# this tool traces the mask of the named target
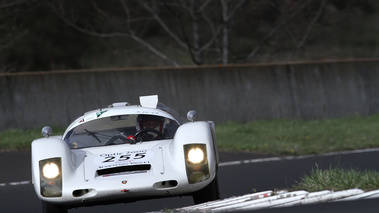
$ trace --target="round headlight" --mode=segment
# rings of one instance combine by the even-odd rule
[[[54,163],[48,163],[44,165],[42,170],[43,174],[43,176],[49,179],[51,179],[56,178],[59,174],[59,167]]]
[[[192,148],[188,153],[188,160],[193,163],[199,163],[203,161],[204,159],[204,152],[199,148]]]

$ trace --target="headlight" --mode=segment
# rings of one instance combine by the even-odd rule
[[[59,167],[54,163],[47,163],[43,166],[42,171],[43,176],[49,179],[53,179],[57,177],[60,173],[59,171]]]
[[[188,160],[191,162],[195,164],[199,163],[204,160],[204,152],[199,148],[193,148],[189,150],[188,155]]]
[[[206,180],[210,178],[210,175],[208,161],[206,145],[204,144],[188,144],[184,145],[184,152],[188,182],[191,184],[200,182]]]
[[[62,179],[61,170],[62,172],[61,158],[51,158],[49,159],[42,160],[39,162],[40,176],[40,192],[42,196],[47,197],[58,197],[62,196]]]

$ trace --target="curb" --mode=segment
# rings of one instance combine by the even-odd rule
[[[348,189],[350,190],[336,191],[337,192],[326,190],[317,192],[297,191],[290,192],[286,191],[280,191],[276,192],[272,191],[266,191],[239,196],[224,199],[186,207],[175,209],[174,212],[215,212],[238,211],[245,211],[269,208],[286,207],[300,205],[304,205],[327,202],[351,201],[353,200],[375,198],[379,198],[379,190],[365,192],[360,189]]]

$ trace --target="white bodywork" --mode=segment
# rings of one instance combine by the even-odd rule
[[[67,129],[63,136],[36,139],[32,143],[32,179],[37,196],[42,200],[51,203],[73,207],[85,205],[94,205],[102,203],[125,202],[148,198],[191,194],[207,186],[216,176],[218,160],[214,125],[213,122],[198,121],[183,123],[174,115],[157,108],[157,96],[141,97],[141,106],[128,106],[127,103],[114,104],[110,107],[88,112],[74,121]],[[155,115],[174,120],[180,125],[172,139],[155,140],[145,142],[129,143],[81,148],[70,148],[68,143],[64,139],[71,129],[88,122],[98,119],[127,114],[138,114]],[[189,183],[186,170],[186,159],[184,147],[188,144],[203,144],[206,148],[205,156],[207,157],[209,170],[209,178],[196,183]],[[61,196],[53,197],[43,196],[41,192],[41,173],[40,162],[53,158],[61,160],[61,181],[62,189]],[[131,168],[138,165],[150,165],[149,169],[139,169],[135,171],[117,170],[116,168]],[[99,174],[96,170],[116,169],[116,173]]]

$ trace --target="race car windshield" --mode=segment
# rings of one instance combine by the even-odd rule
[[[157,140],[172,139],[179,125],[177,122],[171,119],[153,115],[137,114],[132,114],[128,115],[120,115],[102,118],[87,122],[84,123],[74,128],[68,132],[64,139],[71,149],[101,146],[143,142]]]

